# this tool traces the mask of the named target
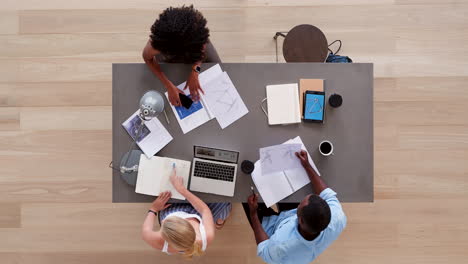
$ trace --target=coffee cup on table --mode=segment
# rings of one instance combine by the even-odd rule
[[[328,156],[333,155],[333,145],[330,141],[326,140],[323,140],[319,145],[319,152],[324,156]]]

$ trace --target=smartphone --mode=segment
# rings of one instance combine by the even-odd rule
[[[306,91],[304,94],[304,102],[303,107],[304,121],[312,122],[323,123],[324,119],[325,107],[325,93],[316,91]]]
[[[179,96],[182,106],[186,108],[187,109],[189,109],[193,103],[192,99],[188,96],[184,94],[180,93],[179,92]]]

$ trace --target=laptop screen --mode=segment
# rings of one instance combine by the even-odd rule
[[[226,162],[233,163],[237,163],[238,161],[239,152],[227,150],[217,149],[199,146],[194,146],[194,156],[197,158],[207,159],[212,160]]]

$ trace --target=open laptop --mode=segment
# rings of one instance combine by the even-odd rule
[[[194,156],[190,178],[190,185],[189,189],[193,191],[216,194],[226,196],[234,196],[234,194],[236,179],[237,167],[239,152],[198,146],[194,146]]]

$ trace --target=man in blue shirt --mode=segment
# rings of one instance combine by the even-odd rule
[[[266,207],[260,209],[257,201],[259,195],[252,195],[248,197],[248,210],[247,215],[252,228],[254,232],[257,245],[257,255],[263,259],[266,263],[292,263],[296,264],[305,263],[310,263],[328,247],[340,234],[346,225],[346,217],[338,200],[334,191],[327,187],[320,177],[311,166],[308,160],[307,152],[302,151],[296,153],[308,175],[311,181],[314,194],[310,194],[303,199],[296,209],[283,211],[278,215],[265,216]]]

